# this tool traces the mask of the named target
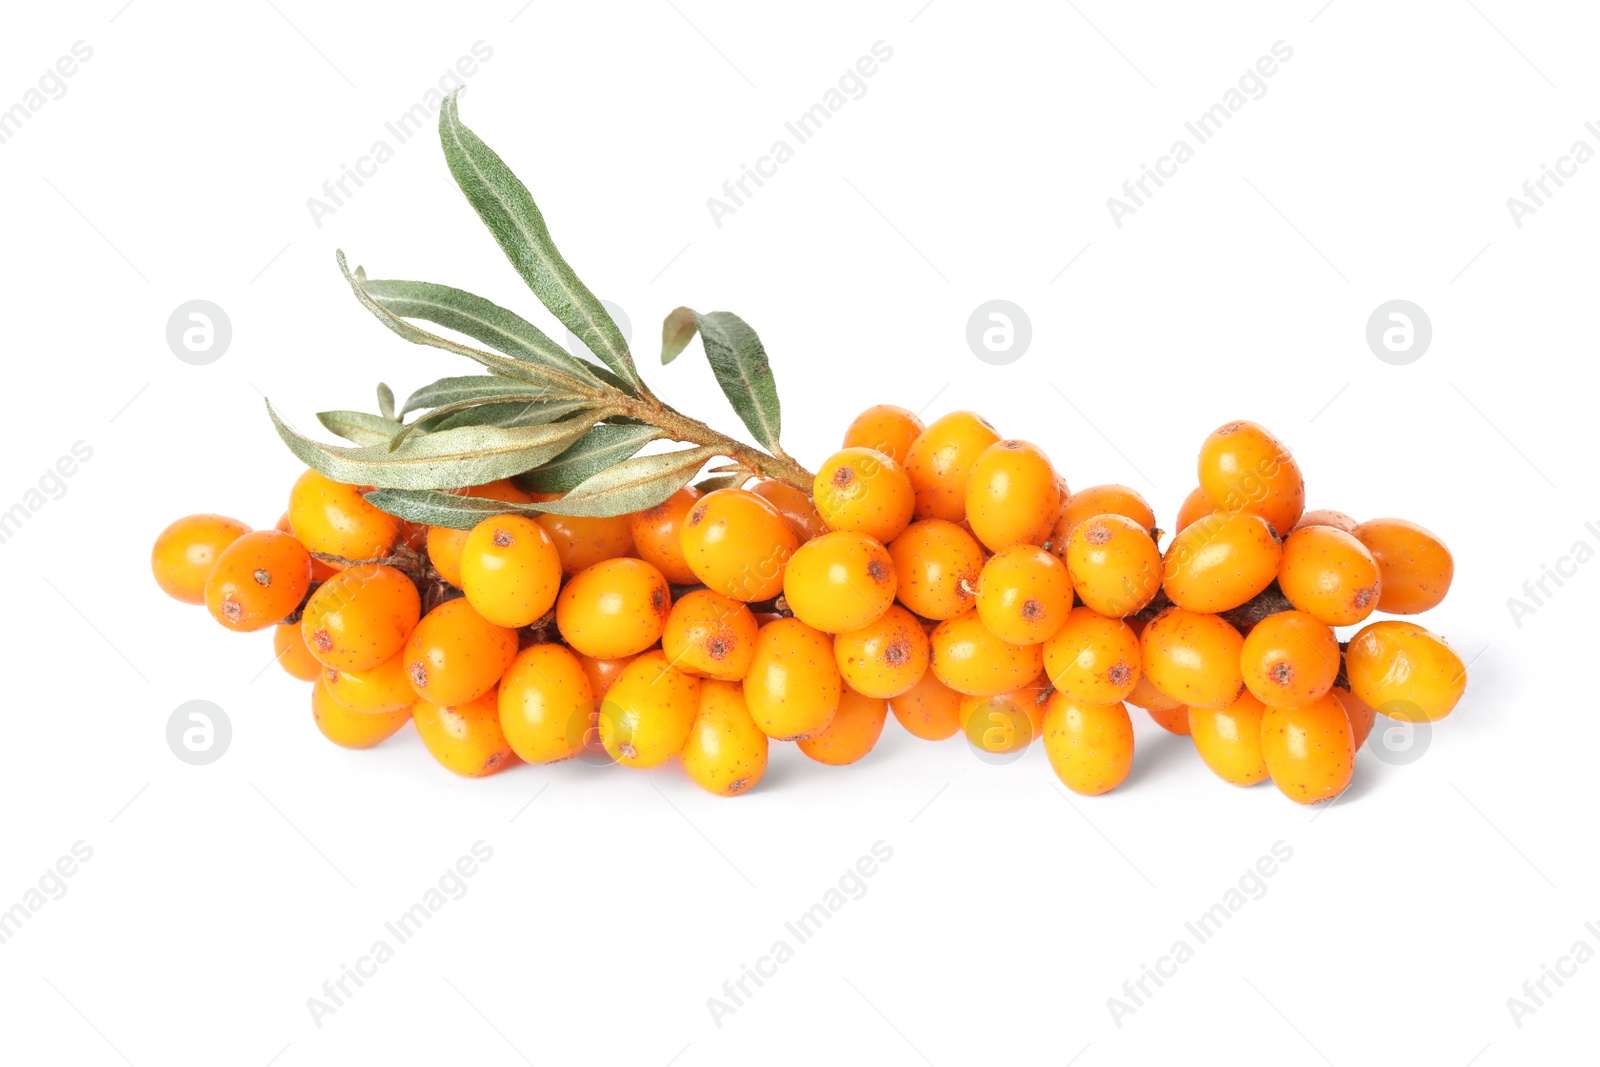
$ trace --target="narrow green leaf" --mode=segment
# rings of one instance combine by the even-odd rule
[[[695,488],[704,494],[723,489],[741,488],[748,479],[748,474],[744,473],[737,474],[724,474],[711,477],[695,483]]]
[[[687,307],[679,307],[668,314],[663,323],[661,361],[663,365],[671,363],[683,350],[699,329],[695,313]]]
[[[453,410],[443,410],[427,414],[417,421],[420,429],[427,432],[470,426],[501,426],[506,427],[540,425],[560,421],[594,406],[590,401],[554,401],[529,404],[513,401],[480,404]]]
[[[643,385],[619,328],[601,303],[579,278],[557,250],[545,222],[529,191],[498,155],[460,121],[456,94],[450,95],[441,107],[439,131],[448,165],[459,186],[519,274],[545,306],[595,354],[637,391]]]
[[[565,451],[544,465],[516,478],[517,483],[526,490],[543,493],[567,492],[591,477],[633,456],[646,444],[663,436],[662,432],[654,427],[645,425],[614,425],[602,424],[594,427]]]
[[[480,498],[462,496],[431,489],[378,489],[364,494],[367,501],[388,514],[416,523],[453,529],[470,530],[485,518],[518,510],[516,505]]]
[[[497,375],[467,375],[442,378],[413,392],[407,399],[400,412],[401,416],[420,410],[469,403],[479,403],[497,400],[553,400],[586,399],[580,396],[542,388],[535,384],[510,380]]]
[[[676,341],[686,330],[685,319],[691,319],[699,332],[705,352],[720,386],[736,412],[757,441],[771,452],[778,452],[781,423],[778,394],[764,347],[755,331],[739,317],[729,312],[699,313],[687,308],[679,308],[669,315],[663,329],[663,359],[668,361],[668,334]],[[693,330],[681,342],[686,345]]]
[[[319,422],[331,432],[359,445],[385,444],[399,427],[398,421],[369,413],[353,411],[327,411],[316,414]]]
[[[386,383],[380,382],[377,387],[377,396],[380,414],[389,419],[395,418],[395,397],[393,391]]]
[[[484,483],[527,471],[560,454],[591,427],[595,419],[581,418],[541,426],[519,427],[465,427],[409,437],[396,451],[389,451],[388,442],[355,447],[324,445],[302,436],[284,424],[268,402],[268,412],[281,438],[298,458],[330,479],[346,484],[409,489],[448,489]]]

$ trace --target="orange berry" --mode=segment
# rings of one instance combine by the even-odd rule
[[[880,452],[903,465],[908,457],[911,446],[926,427],[918,416],[904,408],[893,405],[882,404],[867,408],[851,422],[845,433],[842,448],[863,447]]]
[[[696,713],[689,737],[680,753],[680,759],[691,780],[710,793],[723,796],[735,796],[748,791],[764,774],[768,762],[769,738],[755,724],[747,708],[742,687],[738,683],[718,680],[701,681]]]
[[[184,517],[173,522],[158,535],[151,553],[151,569],[157,583],[166,594],[176,600],[191,604],[205,604],[205,582],[220,553],[240,537],[250,532],[250,527],[233,519],[213,514],[199,514]]]
[[[908,732],[921,739],[932,741],[945,740],[963,727],[960,712],[963,695],[947,687],[930,671],[925,673],[911,688],[890,698],[890,708],[895,717]]]
[[[790,525],[801,544],[826,532],[828,528],[809,495],[783,481],[768,478],[754,481],[747,487],[749,491],[765,499],[774,506]]]
[[[340,571],[340,567],[320,560],[312,556],[312,564],[311,579],[313,583],[325,581]],[[273,528],[281,532],[293,534],[289,513],[284,511]]]
[[[618,762],[630,767],[643,768],[658,766],[678,753],[689,739],[697,712],[702,685],[701,680],[673,668],[662,651],[653,649],[638,656],[614,683],[600,707],[599,733],[606,752]]]
[[[1264,428],[1252,422],[1236,421],[1222,426],[1207,437],[1200,448],[1198,467],[1200,485],[1213,509],[1231,512],[1241,511],[1263,517],[1280,536],[1292,529],[1304,510],[1304,480],[1297,463],[1281,441]]]
[[[549,537],[557,552],[562,573],[571,575],[604,560],[628,556],[634,549],[631,527],[631,517],[627,515],[601,518],[578,516],[566,516],[546,513],[538,516],[536,520]]]
[[[1061,490],[1055,470],[1043,450],[1028,441],[1004,440],[991,445],[979,455],[970,468],[965,497],[966,518],[977,539],[992,551],[1020,544],[1040,545],[1049,539],[1061,509]]]
[[[439,763],[452,772],[467,777],[484,777],[501,771],[518,762],[500,726],[497,694],[492,687],[472,700],[445,707],[422,699],[415,704],[412,714],[418,733],[429,751]]]
[[[1152,720],[1165,730],[1173,734],[1181,736],[1189,736],[1191,732],[1187,707],[1180,705],[1176,708],[1164,709],[1145,709]]]
[[[419,698],[442,708],[468,704],[490,691],[516,654],[518,643],[516,631],[492,624],[479,615],[466,599],[458,598],[441,603],[420,620],[403,650],[406,676]]]
[[[662,636],[662,648],[671,663],[685,673],[727,681],[739,681],[747,671],[753,658],[758,627],[753,615],[745,604],[709,590],[693,590],[672,605]]]
[[[1109,514],[1091,517],[1075,526],[1065,546],[1064,558],[1074,589],[1083,604],[1108,617],[1123,617],[1135,613],[1150,603],[1161,589],[1162,567],[1161,554],[1149,531],[1125,516]]]
[[[1336,796],[1348,786],[1353,772],[1355,751],[1351,722],[1340,702],[1330,692],[1310,703],[1285,707],[1267,707],[1263,715],[1261,731],[1263,756],[1273,782],[1285,796],[1301,804],[1313,804]]]
[[[1248,690],[1230,704],[1214,709],[1188,708],[1187,716],[1195,747],[1207,767],[1223,780],[1237,786],[1249,786],[1265,780],[1269,773],[1263,749],[1262,721],[1268,708]]]
[[[813,495],[818,513],[831,530],[861,533],[886,543],[899,535],[911,522],[915,496],[910,479],[901,465],[886,455],[871,449],[855,447],[837,452],[824,462],[815,476]]]
[[[1337,687],[1331,690],[1346,712],[1352,724],[1354,747],[1359,750],[1369,735],[1375,723],[1376,711],[1347,690]]]
[[[1082,522],[1100,515],[1113,514],[1126,517],[1148,533],[1156,527],[1155,516],[1145,498],[1135,490],[1119,484],[1106,484],[1081,490],[1064,499],[1050,538],[1053,549],[1058,555],[1062,553],[1073,529]]]
[[[1052,768],[1063,783],[1074,792],[1083,795],[1100,795],[1114,788],[1126,779],[1131,767],[1134,748],[1133,728],[1127,710],[1121,703],[1097,704],[1073,700],[1057,690],[1047,700],[1044,719],[1044,746]]]
[[[1419,626],[1402,620],[1386,620],[1370,624],[1354,634],[1346,649],[1346,670],[1352,694],[1378,712],[1400,721],[1435,721],[1448,715],[1458,703],[1466,684],[1466,667],[1447,641]]]
[[[461,586],[468,600],[480,615],[498,625],[517,628],[536,622],[555,604],[563,569],[557,549],[543,526],[531,516],[506,514],[485,519],[471,530],[463,547],[460,562]]]
[[[1052,691],[1048,679],[1041,675],[1026,685],[995,695],[963,695],[960,699],[958,715],[962,731],[969,744],[983,757],[1000,757],[1015,756],[1027,748],[1042,732],[1045,701]],[[989,762],[1009,762],[1001,758]]]
[[[329,667],[321,667],[321,680],[335,700],[353,711],[368,713],[381,713],[409,710],[418,698],[412,687],[405,669],[403,650],[379,665],[365,670],[339,670]]]
[[[1174,523],[1174,532],[1181,532],[1198,519],[1210,514],[1214,510],[1203,489],[1197,487],[1189,493],[1181,505]]]
[[[1253,514],[1218,511],[1189,525],[1173,538],[1163,559],[1163,588],[1174,604],[1191,611],[1220,612],[1243,604],[1268,587],[1277,575],[1284,548],[1269,522]]]
[[[1330,526],[1309,526],[1293,532],[1285,542],[1277,576],[1281,590],[1294,606],[1330,626],[1354,625],[1365,619],[1380,603],[1381,579],[1379,566],[1369,550],[1352,535]]]
[[[913,442],[906,455],[905,468],[915,491],[914,515],[918,519],[940,519],[958,523],[966,517],[966,492],[970,469],[981,453],[1000,439],[993,427],[980,416],[968,411],[956,411],[935,420]]]
[[[1033,545],[1014,545],[999,551],[984,564],[977,585],[976,608],[985,626],[999,638],[1013,644],[1037,644],[1057,633],[1066,622],[1073,603],[1072,585],[1066,565],[1048,551]]]
[[[1285,611],[1271,615],[1257,623],[1245,637],[1241,654],[1242,676],[1249,691],[1267,706],[1289,706],[1310,703],[1331,690],[1340,666],[1340,651],[1337,639],[1329,627],[1308,614],[1298,611]]]
[[[1141,672],[1128,696],[1124,699],[1124,703],[1141,708],[1152,713],[1153,718],[1157,712],[1164,714],[1178,712],[1186,714],[1186,706],[1180,701],[1164,693],[1156,687],[1143,672],[1141,667]],[[1158,719],[1164,726],[1166,721]]]
[[[639,653],[655,644],[662,634],[673,605],[666,579],[651,565],[637,558],[619,558],[600,562],[569,579],[556,602],[556,622],[564,640],[581,654],[602,658],[616,658]]]
[[[579,660],[591,685],[594,696],[597,701],[604,697],[624,669],[635,657],[631,656],[610,658],[598,658],[580,654]]]
[[[709,493],[694,504],[685,520],[681,536],[682,551],[697,579],[715,592],[749,603],[769,599],[782,592],[784,567],[800,543],[792,527],[768,500],[743,489],[726,489]]]
[[[354,562],[387,557],[400,536],[400,520],[383,512],[365,500],[360,488],[335,482],[313,470],[306,470],[292,486],[289,501],[290,526],[295,536],[309,551],[335,556]]]
[[[758,632],[755,656],[742,684],[751,716],[760,729],[775,740],[796,740],[822,732],[833,718],[839,702],[842,687],[830,637],[796,618],[785,618],[763,625]]]
[[[222,549],[207,576],[205,586],[205,602],[211,615],[226,627],[237,632],[256,631],[278,623],[298,608],[310,586],[311,559],[303,545],[293,536],[277,531],[256,531],[243,534]]]
[[[584,750],[595,706],[594,691],[577,656],[558,644],[535,644],[518,653],[502,677],[498,689],[497,704],[500,727],[512,751],[527,763],[544,764],[572,758]]]
[[[1293,528],[1298,530],[1308,526],[1330,526],[1348,533],[1355,533],[1358,523],[1350,516],[1340,511],[1328,509],[1315,509],[1304,512]]]
[[[313,657],[307,648],[298,625],[290,624],[280,624],[275,627],[274,634],[275,659],[290,676],[303,681],[313,681],[320,676],[323,669],[322,664]]]
[[[1022,646],[1010,644],[993,635],[983,624],[975,609],[957,617],[941,622],[931,634],[930,670],[946,685],[963,694],[984,696],[997,694],[1021,687],[1040,674],[1042,667],[1041,645]]]
[[[1210,708],[1231,705],[1245,688],[1240,665],[1243,638],[1236,629],[1218,616],[1169,607],[1145,626],[1140,638],[1143,672],[1159,690],[1191,707]]]
[[[685,486],[660,504],[629,516],[630,532],[637,555],[654,566],[672,583],[690,584],[698,581],[683,554],[681,534],[688,513],[703,494],[692,486]]]
[[[844,684],[864,695],[886,699],[896,697],[912,688],[926,673],[930,656],[929,638],[920,622],[904,608],[894,604],[878,619],[861,628],[836,635],[833,643],[836,664]]]
[[[308,600],[302,616],[301,631],[309,651],[323,664],[338,670],[366,670],[377,666],[399,653],[420,618],[420,595],[411,580],[394,568],[373,564],[360,564],[346,568],[322,584]]]
[[[887,700],[880,698],[867,697],[844,686],[834,716],[822,731],[797,741],[797,746],[808,757],[822,764],[841,766],[856,762],[872,750],[881,735],[888,712]]]
[[[1437,606],[1446,596],[1453,578],[1453,558],[1449,550],[1437,536],[1421,526],[1401,519],[1379,518],[1361,524],[1351,532],[1370,552],[1378,565],[1381,577],[1381,591],[1376,610],[1396,614],[1416,614]]]
[[[352,710],[335,700],[320,677],[312,688],[312,706],[314,722],[321,733],[329,740],[342,747],[350,749],[365,749],[373,747],[399,731],[412,717],[409,705],[399,710],[371,713]]]
[[[461,554],[470,531],[441,527],[428,527],[426,537],[427,554],[436,571],[450,584],[460,588],[462,583],[460,568]],[[530,503],[532,498],[509,481],[504,479],[457,491],[457,495],[521,504]]]
[[[938,620],[951,619],[972,608],[984,561],[983,551],[972,536],[955,523],[934,519],[914,523],[886,547],[895,568],[897,598],[910,610],[926,618]]]
[[[830,634],[860,629],[881,616],[894,601],[896,587],[895,568],[887,550],[879,542],[863,534],[841,531],[825,534],[800,546],[788,563],[784,576],[784,598],[795,616],[808,625]]]
[[[1105,705],[1121,702],[1132,693],[1141,673],[1141,652],[1139,638],[1123,620],[1102,616],[1086,606],[1072,610],[1061,630],[1043,645],[1043,663],[1051,684],[1072,700]]]

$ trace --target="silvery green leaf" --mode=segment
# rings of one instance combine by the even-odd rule
[[[537,425],[559,421],[594,406],[590,401],[541,401],[532,404],[517,402],[493,402],[452,410],[444,410],[423,416],[419,421],[420,428],[425,432],[468,426],[520,426]]]
[[[669,354],[669,339],[681,349],[695,331],[688,329],[687,323],[692,320],[701,338],[707,358],[724,393],[757,442],[774,453],[778,453],[781,422],[778,394],[764,347],[755,331],[739,317],[729,312],[699,313],[687,308],[678,308],[668,316],[663,331],[663,359],[668,362],[676,353]]]
[[[353,411],[327,411],[316,414],[319,422],[331,432],[359,445],[385,444],[399,427],[398,421],[369,413]]]
[[[665,435],[657,428],[640,424],[620,425],[601,424],[594,427],[561,454],[542,466],[517,478],[517,483],[527,490],[544,493],[568,491],[600,472],[631,457],[648,443]]]
[[[694,337],[698,329],[695,313],[687,307],[679,307],[668,314],[663,323],[661,361],[664,366],[673,361]]]
[[[385,488],[448,489],[490,482],[529,470],[560,454],[591,427],[595,419],[582,417],[563,422],[527,427],[465,427],[409,437],[398,449],[390,452],[387,439],[383,443],[354,447],[321,444],[299,434],[284,424],[268,403],[269,414],[281,438],[301,461],[336,482]]]
[[[695,488],[704,494],[723,489],[741,488],[749,477],[747,473],[734,474],[730,473],[707,478],[695,484]]]
[[[540,387],[536,384],[510,380],[498,375],[468,375],[442,378],[413,392],[407,399],[400,412],[401,416],[419,410],[496,400],[584,399],[578,396]]]
[[[380,414],[389,419],[395,418],[395,397],[391,388],[385,383],[380,382],[377,387],[377,396]]]
[[[499,156],[460,121],[456,94],[450,95],[441,107],[439,131],[448,165],[459,186],[519,274],[549,311],[598,357],[636,390],[643,386],[620,330],[605,308],[561,256],[530,193]]]

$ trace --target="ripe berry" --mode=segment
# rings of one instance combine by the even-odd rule
[[[738,681],[744,676],[753,658],[758,625],[746,604],[707,590],[694,590],[679,599],[670,610],[662,636],[662,648],[671,663],[685,673],[726,681]]]
[[[966,519],[978,540],[993,552],[1018,544],[1042,545],[1049,538],[1061,511],[1061,484],[1045,452],[1032,443],[1018,440],[1002,440],[984,450],[970,468],[966,494]]]
[[[414,707],[412,716],[418,732],[428,750],[441,765],[454,773],[467,777],[483,777],[504,770],[517,760],[505,737],[500,724],[496,691],[492,688],[469,701],[443,706],[422,699]]]
[[[1048,551],[1033,545],[1015,545],[999,551],[984,564],[977,584],[976,608],[986,627],[1001,639],[1014,644],[1038,644],[1055,634],[1066,622],[1074,600],[1071,581],[1066,565]]]
[[[690,584],[698,581],[683,554],[681,535],[684,523],[690,510],[703,494],[692,486],[686,486],[662,503],[629,516],[630,532],[637,555],[653,565],[672,583]]]
[[[497,704],[500,726],[512,751],[524,761],[535,764],[551,763],[577,756],[584,748],[595,706],[593,689],[576,654],[557,644],[535,644],[519,652],[505,672],[498,687]]]
[[[946,685],[963,694],[985,696],[998,694],[1023,686],[1040,674],[1042,667],[1041,645],[1011,645],[990,633],[974,610],[939,624],[931,636],[930,670]]]
[[[865,696],[846,687],[842,691],[837,709],[828,726],[818,733],[798,740],[797,746],[807,756],[820,763],[836,766],[852,764],[870,752],[881,735],[888,712],[887,700]]]
[[[845,433],[842,448],[865,447],[885,454],[897,463],[904,464],[909,454],[911,446],[926,428],[919,417],[906,409],[895,405],[881,404],[866,409],[851,422]]]
[[[414,629],[404,649],[406,676],[421,700],[443,707],[469,704],[491,690],[517,652],[518,642],[515,630],[494,625],[480,616],[464,598],[444,602],[424,616]]]
[[[1396,614],[1416,614],[1437,606],[1447,594],[1453,578],[1453,557],[1441,539],[1423,527],[1402,519],[1380,518],[1364,523],[1354,529],[1353,534],[1371,553],[1378,565],[1381,576],[1381,591],[1376,610]]]
[[[579,659],[592,688],[596,700],[601,700],[629,663],[636,657],[598,658],[580,654]]]
[[[958,713],[962,731],[969,744],[981,753],[994,756],[1010,755],[1025,750],[1042,732],[1045,701],[1052,691],[1048,679],[1042,675],[1023,686],[993,695],[965,695],[961,697]]]
[[[450,584],[460,588],[462,584],[460,568],[461,555],[470,531],[435,526],[428,528],[426,538],[427,553],[436,571]],[[532,501],[532,497],[507,480],[501,480],[459,490],[459,495],[510,503],[526,504]]]
[[[1192,708],[1186,712],[1195,747],[1205,764],[1222,780],[1238,786],[1253,785],[1266,779],[1269,773],[1263,750],[1262,721],[1267,709],[1251,692],[1244,692],[1237,700],[1223,707],[1210,709]]]
[[[969,411],[956,411],[935,420],[915,440],[907,453],[905,466],[915,491],[915,519],[942,519],[957,523],[965,518],[967,481],[971,467],[983,451],[999,440],[999,435],[985,419]]]
[[[291,529],[308,551],[332,555],[354,562],[387,556],[400,537],[400,521],[367,502],[358,487],[335,482],[312,470],[306,470],[291,488],[289,507]]]
[[[1146,625],[1140,639],[1144,673],[1158,689],[1190,707],[1210,708],[1229,705],[1245,690],[1240,667],[1243,638],[1232,626],[1217,616],[1170,607]]]
[[[759,729],[775,740],[797,740],[823,731],[836,713],[842,687],[829,636],[794,618],[784,618],[762,625],[758,634],[755,656],[743,682],[747,706]]]
[[[830,529],[864,534],[882,542],[893,540],[911,523],[915,495],[909,477],[899,463],[882,453],[871,449],[855,447],[837,452],[823,463],[815,476],[813,495],[818,513]]]
[[[702,680],[674,669],[660,650],[652,650],[639,655],[622,673],[600,705],[599,732],[605,751],[618,762],[630,767],[643,768],[658,766],[677,754],[688,740],[695,720],[702,686]]]
[[[1330,526],[1309,526],[1293,532],[1285,543],[1277,580],[1283,593],[1296,607],[1330,626],[1354,625],[1365,619],[1379,605],[1381,584],[1379,567],[1368,549],[1352,535]]]
[[[779,479],[757,479],[748,486],[748,490],[771,503],[785,519],[796,534],[800,544],[829,531],[810,496]]]
[[[697,579],[714,591],[747,603],[769,599],[782,591],[784,568],[800,542],[790,525],[770,502],[741,488],[713,491],[695,503],[685,521],[680,540],[684,554]]]
[[[1149,505],[1142,495],[1129,487],[1117,484],[1108,484],[1086,488],[1069,496],[1063,502],[1051,536],[1051,542],[1058,554],[1063,551],[1073,529],[1082,522],[1099,515],[1112,514],[1124,516],[1146,531],[1155,529],[1156,519]]]
[[[220,553],[240,537],[250,532],[250,528],[234,519],[212,514],[188,515],[173,522],[158,535],[151,553],[151,569],[160,588],[173,599],[190,604],[205,604],[205,582]]]
[[[1353,534],[1359,524],[1351,516],[1339,511],[1328,509],[1315,509],[1304,512],[1293,528],[1298,530],[1308,526],[1328,526]]]
[[[1102,616],[1086,606],[1072,610],[1061,630],[1043,645],[1043,663],[1051,684],[1071,699],[1096,704],[1120,703],[1132,693],[1141,672],[1141,653],[1139,639],[1123,620]]]
[[[1186,706],[1180,701],[1164,693],[1154,685],[1143,671],[1141,666],[1141,672],[1135,682],[1133,690],[1124,699],[1124,703],[1141,708],[1152,713],[1186,712]]]
[[[1241,511],[1263,517],[1281,537],[1294,526],[1304,510],[1304,480],[1297,463],[1282,442],[1264,428],[1254,423],[1239,421],[1224,425],[1207,437],[1200,450],[1198,468],[1200,485],[1213,509],[1231,512]]]
[[[1161,555],[1148,530],[1139,526],[1136,521],[1119,515],[1099,515],[1078,523],[1065,545],[1064,558],[1073,586],[1083,604],[1108,617],[1124,617],[1145,608],[1161,589],[1162,569]]]
[[[1114,788],[1127,778],[1135,749],[1133,729],[1127,710],[1121,703],[1097,704],[1073,700],[1057,690],[1047,699],[1043,726],[1045,750],[1056,776],[1073,792],[1083,795],[1100,795]]]
[[[911,734],[924,740],[937,741],[946,739],[961,729],[960,707],[963,695],[947,687],[929,670],[908,690],[889,699],[891,711],[902,726]]]
[[[279,622],[299,607],[310,585],[311,558],[300,542],[292,536],[275,530],[244,533],[220,552],[206,579],[205,602],[211,615],[224,626],[238,633],[263,629]]]
[[[1189,493],[1181,504],[1174,523],[1174,533],[1181,532],[1195,521],[1209,514],[1214,510],[1203,489],[1197,487]]]
[[[1353,772],[1355,748],[1350,720],[1340,702],[1329,692],[1311,703],[1284,707],[1268,707],[1262,717],[1262,752],[1273,782],[1285,795],[1300,804],[1312,804],[1335,797],[1348,786]]]
[[[563,571],[558,551],[544,527],[530,516],[508,514],[485,519],[472,529],[461,551],[460,570],[463,591],[477,613],[497,625],[515,628],[529,625],[543,616],[555,603]]]
[[[1386,620],[1370,624],[1355,634],[1346,650],[1346,670],[1353,695],[1388,718],[1404,721],[1435,721],[1449,714],[1458,702],[1466,685],[1466,668],[1451,646],[1442,638],[1415,624],[1400,620]]]
[[[1145,709],[1150,718],[1163,729],[1172,734],[1182,736],[1191,736],[1187,707],[1181,705],[1176,708],[1170,709]]]
[[[1333,694],[1343,707],[1352,724],[1354,745],[1359,751],[1375,725],[1376,711],[1371,707],[1345,689],[1336,687],[1332,690]]]
[[[399,731],[412,717],[409,705],[403,709],[373,713],[356,711],[336,701],[320,678],[312,687],[312,707],[314,722],[321,733],[329,740],[342,747],[350,749],[365,749],[373,747]]]
[[[568,580],[556,603],[556,622],[565,641],[581,654],[601,658],[615,658],[639,653],[655,644],[661,636],[672,607],[670,590],[664,577],[654,567],[640,559],[622,558],[600,562]]]
[[[1332,689],[1340,667],[1340,649],[1333,630],[1310,615],[1299,611],[1286,611],[1271,615],[1257,623],[1245,637],[1241,654],[1242,675],[1248,690],[1267,706],[1288,706],[1311,703]]]
[[[563,575],[572,575],[604,560],[628,556],[634,549],[630,516],[601,517],[567,516],[546,513],[538,516],[536,521],[549,537],[556,550]],[[537,499],[544,500],[546,496],[540,495]]]
[[[887,546],[896,573],[896,594],[901,603],[918,615],[935,620],[952,619],[973,607],[976,589],[984,563],[984,553],[972,536],[955,523],[934,519],[914,523]]]
[[[861,628],[836,635],[833,642],[836,663],[844,684],[866,696],[881,698],[895,698],[908,691],[922,679],[927,669],[930,656],[929,638],[921,623],[905,608],[893,605],[877,619]]]
[[[734,796],[746,792],[763,777],[768,761],[769,739],[754,723],[747,708],[742,687],[738,683],[708,679],[701,682],[696,714],[689,737],[680,753],[680,759],[691,780],[713,795]]]
[[[881,616],[894,601],[896,585],[895,569],[888,552],[878,541],[859,533],[841,531],[825,534],[800,546],[787,565],[784,576],[784,598],[795,616],[806,624],[829,634],[857,630]]]
[[[342,570],[320,586],[307,602],[302,616],[301,631],[309,652],[325,665],[338,670],[366,670],[377,666],[400,652],[420,617],[420,597],[414,584],[400,570],[376,564],[359,564]]]
[[[274,648],[276,661],[290,676],[303,681],[313,681],[319,677],[323,669],[322,664],[313,657],[307,648],[298,625],[290,624],[278,624],[274,630]]]
[[[325,581],[341,570],[340,566],[325,562],[313,556],[311,578],[313,583]],[[292,527],[290,522],[289,513],[284,511],[274,526],[275,530],[293,535]]]
[[[1275,531],[1264,519],[1249,513],[1218,512],[1195,521],[1174,537],[1163,559],[1163,588],[1174,604],[1191,611],[1220,612],[1243,604],[1272,584],[1284,551]]]
[[[321,678],[330,695],[341,704],[353,711],[368,713],[379,713],[408,710],[418,700],[406,674],[403,650],[386,661],[366,670],[339,670],[329,667],[321,667]]]

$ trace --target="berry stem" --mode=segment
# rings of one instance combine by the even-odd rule
[[[779,480],[811,496],[815,476],[780,448],[769,454],[716,431],[704,422],[671,409],[654,396],[636,398],[622,398],[619,402],[622,413],[660,428],[677,440],[698,445],[713,447],[751,472]]]

